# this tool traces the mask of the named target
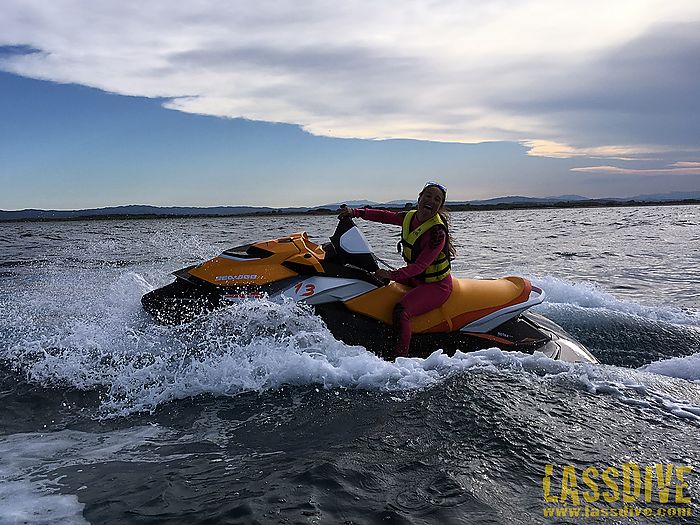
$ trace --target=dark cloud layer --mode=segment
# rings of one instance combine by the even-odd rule
[[[388,56],[370,48],[355,46],[329,46],[325,49],[321,49],[309,47],[304,49],[285,49],[269,46],[242,46],[231,48],[215,45],[180,53],[175,53],[170,56],[172,64],[202,67],[229,67],[237,65],[247,65],[268,70],[282,70],[296,72],[323,72],[342,71],[349,75],[361,70],[364,74],[370,73],[392,75],[398,73],[406,73],[416,70],[416,61],[409,57],[401,58],[395,55]]]
[[[553,74],[543,71],[539,81],[528,89],[526,94],[515,100],[499,100],[497,104],[523,114],[544,116],[559,130],[563,130],[569,143],[579,146],[591,146],[607,144],[659,144],[695,146],[700,150],[700,23],[662,26],[616,49],[606,51],[604,56]]]

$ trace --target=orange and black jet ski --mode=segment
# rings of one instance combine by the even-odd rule
[[[294,233],[287,237],[232,248],[206,262],[175,271],[175,282],[143,295],[142,306],[158,321],[165,324],[179,324],[191,321],[205,313],[239,301],[266,297],[271,300],[287,297],[313,306],[335,337],[349,344],[362,346],[380,355],[387,355],[393,346],[392,313],[394,306],[409,289],[400,283],[379,281],[372,274],[379,266],[368,242],[351,218],[342,218],[329,243],[320,246],[311,241],[306,233]],[[453,277],[453,291],[447,302],[437,309],[412,319],[413,333],[410,356],[426,356],[438,348],[450,354],[457,350],[465,352],[492,347],[531,353],[537,350],[552,358],[572,362],[598,362],[585,348],[556,324],[542,316],[525,311],[544,300],[544,292],[522,277],[506,277],[498,279],[465,279]]]

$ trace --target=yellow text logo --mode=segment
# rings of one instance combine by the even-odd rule
[[[641,466],[635,463],[625,463],[618,466],[577,468],[573,465],[557,466],[550,464],[545,465],[545,470],[542,482],[544,501],[551,504],[578,506],[582,504],[600,502],[629,504],[656,501],[662,504],[689,505],[691,500],[688,490],[689,485],[687,480],[691,474],[693,468],[687,465],[659,464]]]

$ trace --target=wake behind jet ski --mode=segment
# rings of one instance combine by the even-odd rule
[[[189,322],[206,313],[242,300],[290,298],[313,306],[335,337],[349,344],[362,346],[382,356],[390,355],[394,339],[392,335],[392,313],[394,306],[408,291],[408,287],[395,282],[382,282],[371,274],[378,269],[377,261],[367,240],[351,219],[346,217],[340,220],[330,242],[321,246],[311,241],[305,232],[292,234],[286,237],[232,248],[206,262],[176,271],[174,282],[144,295],[141,304],[156,320],[164,324],[178,324]],[[410,356],[426,356],[439,348],[449,354],[459,350],[466,352],[492,347],[530,353],[539,351],[551,358],[572,362],[598,362],[585,348],[554,322],[526,310],[544,300],[544,292],[522,277],[507,277],[499,279],[453,279],[453,290],[448,300],[439,308],[411,320],[413,335],[410,348]]]

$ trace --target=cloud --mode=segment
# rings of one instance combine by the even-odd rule
[[[157,0],[139,5],[115,1],[58,0],[50,3],[37,0],[4,1],[0,29],[0,44],[33,51],[0,54],[0,69],[20,75],[65,83],[78,83],[118,94],[166,98],[166,106],[183,112],[297,124],[316,135],[365,138],[408,138],[451,142],[526,141],[532,154],[628,158],[687,145],[700,135],[698,112],[700,4],[694,0],[670,2],[663,0],[598,0],[562,2],[554,0],[487,0],[428,2],[297,2],[293,0],[224,3],[204,0],[179,4]]]
[[[555,158],[573,158],[577,157],[600,158],[605,158],[619,160],[641,160],[645,157],[656,155],[669,152],[669,148],[662,146],[631,144],[633,145],[614,145],[591,147],[577,147],[552,141],[542,140],[528,140],[522,142],[528,149],[527,154],[531,156]]]
[[[596,148],[609,148],[614,158],[618,149],[625,152],[621,157],[628,158],[673,151],[699,152],[700,148],[700,99],[697,95],[700,86],[700,23],[696,20],[677,24],[662,24],[623,44],[607,50],[602,54],[585,62],[544,72],[540,80],[532,84],[527,94],[513,101],[499,101],[518,114],[539,114],[552,128],[549,138],[539,136],[539,141],[575,144],[571,150],[572,156],[591,150],[593,156],[597,156]],[[532,154],[547,153],[548,148],[534,146]],[[563,157],[566,152],[560,148]]]
[[[691,175],[695,176],[700,175],[700,162],[680,162],[672,164],[669,168],[622,168],[608,165],[571,168],[571,171],[590,173],[613,174],[645,176]]]
[[[700,162],[677,162],[673,164],[674,167],[687,168],[700,168]]]

